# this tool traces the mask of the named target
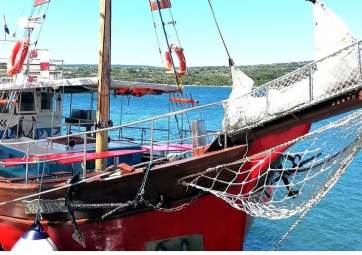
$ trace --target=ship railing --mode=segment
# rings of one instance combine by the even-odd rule
[[[120,128],[118,133],[117,135],[117,139],[118,140],[114,139],[111,140],[121,141],[127,141],[138,142],[142,145],[146,143],[151,141],[150,136],[151,128],[142,126],[138,127],[134,126],[129,126],[131,127]],[[154,128],[154,132],[158,132],[169,135],[170,131],[170,129],[164,128]],[[178,132],[182,132],[183,136],[186,137],[191,131],[188,129],[183,129]],[[134,132],[131,131],[136,131]]]
[[[46,79],[53,80],[60,80],[64,78],[64,60],[52,59],[50,60],[49,61],[49,77],[43,78],[42,79],[42,80]],[[30,82],[34,82],[38,80],[41,76],[40,65],[40,59],[32,59],[32,60],[29,64],[29,69],[27,70],[27,64],[24,64],[23,72],[27,71],[29,73],[25,76],[32,77],[27,80]],[[14,82],[14,81],[13,77],[9,77],[7,73],[7,65],[8,59],[6,58],[0,58],[0,84],[6,84]]]
[[[154,144],[164,144],[179,143],[180,145],[185,144],[190,144],[193,140],[197,138],[201,138],[205,137],[208,143],[212,141],[215,137],[215,135],[220,133],[219,131],[203,130],[204,135],[200,136],[192,136],[192,130],[186,129],[178,130],[177,133],[169,134],[170,131],[168,129],[164,129],[154,128]],[[122,133],[117,135],[117,138],[113,139],[112,137],[112,141],[126,142],[137,143],[142,145],[146,145],[150,144],[151,140],[151,128],[147,127],[126,127],[122,129]],[[123,133],[124,130],[135,130],[139,132]],[[160,137],[167,137],[167,136],[171,139],[160,139]],[[155,134],[157,132],[160,134]],[[182,135],[179,134],[182,133]]]
[[[205,131],[195,135],[188,131],[184,122],[184,127],[178,126],[175,119],[169,117],[180,116],[190,111],[190,109],[187,109],[150,118],[146,120],[135,121],[127,124],[112,127],[104,129],[93,130],[60,136],[54,137],[49,137],[45,139],[21,141],[3,141],[2,145],[10,147],[13,145],[19,150],[23,150],[24,154],[23,159],[10,164],[24,166],[24,179],[26,183],[31,179],[36,181],[38,179],[29,178],[29,169],[39,168],[39,165],[49,164],[58,164],[62,160],[74,158],[80,158],[79,153],[82,153],[84,159],[82,163],[83,171],[84,176],[90,171],[87,158],[87,154],[94,149],[94,138],[96,133],[101,132],[105,132],[111,137],[116,134],[119,130],[131,130],[138,132],[140,131],[144,133],[142,138],[135,138],[129,142],[140,146],[144,151],[144,158],[149,160],[136,163],[135,166],[142,166],[154,162],[158,162],[171,160],[188,157],[201,150],[223,132],[217,131]],[[61,143],[68,140],[68,145],[70,139],[78,140],[81,139],[76,149],[69,147],[69,151],[77,152],[73,156],[72,153],[54,159],[53,155],[52,148],[60,148],[56,144]],[[221,112],[221,104],[213,104],[206,106],[201,106],[199,110],[208,110],[215,108]],[[46,152],[42,155],[33,155],[33,147],[41,146]],[[198,144],[194,142],[197,140],[201,140],[205,140],[205,144]],[[170,135],[166,126],[168,125],[173,131]],[[185,130],[180,138],[179,129]],[[0,161],[0,167],[7,164]],[[108,167],[117,167],[114,165]],[[83,143],[83,147],[79,145]],[[47,158],[50,154],[52,156]]]
[[[225,100],[165,114],[116,126],[55,137],[51,137],[34,141],[12,142],[7,144],[13,144],[20,145],[31,148],[34,144],[46,144],[49,148],[60,139],[69,139],[76,136],[83,136],[84,144],[83,153],[85,162],[89,143],[87,137],[92,136],[94,137],[96,133],[102,132],[108,135],[132,127],[147,126],[149,131],[147,137],[143,139],[149,147],[149,162],[168,160],[170,156],[166,154],[164,157],[158,157],[156,146],[162,144],[178,143],[183,144],[190,144],[198,138],[208,137],[208,142],[221,134],[232,132],[226,129],[219,132],[205,133],[180,137],[176,131],[174,136],[160,135],[159,130],[166,127],[178,131],[180,127],[174,117],[187,115],[197,120],[196,116],[203,115],[206,121],[213,121],[214,117],[222,115],[222,107],[229,108],[231,103],[237,100],[242,103],[250,103],[250,99],[257,100],[265,102],[265,108],[261,119],[255,122],[245,123],[238,128],[239,131],[250,128],[255,125],[259,125],[284,115],[286,115],[350,91],[362,88],[362,82],[361,41],[360,41],[333,54],[323,59],[312,63],[265,85],[255,89],[251,92],[233,100]],[[273,112],[275,105],[273,94],[282,91],[295,100],[295,96],[304,96],[295,105],[279,112]],[[194,146],[189,150],[181,150],[175,154],[181,157],[192,155],[193,152],[198,150],[204,146]],[[39,160],[36,162],[26,162],[27,168],[32,164],[43,162],[54,162],[54,160]],[[327,74],[324,86],[320,86],[320,76]],[[291,94],[289,88],[293,89],[299,84],[298,90],[291,90]],[[317,89],[324,89],[324,95]],[[225,141],[224,146],[227,147],[226,140]],[[240,103],[240,107],[245,106]],[[28,155],[27,149],[25,154]],[[88,170],[85,168],[84,173]],[[194,111],[195,115],[191,114]]]
[[[226,102],[226,128],[231,132],[235,131],[246,130],[261,125],[265,123],[319,103],[362,87],[361,46],[362,41],[359,41],[320,60],[311,63],[297,70],[283,76],[251,91]]]
[[[358,44],[357,49],[358,47],[358,58],[359,74],[359,78],[361,82],[362,80],[362,41],[359,41]]]

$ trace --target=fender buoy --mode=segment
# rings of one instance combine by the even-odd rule
[[[171,52],[167,50],[165,53],[165,56],[166,66],[168,70],[168,71],[173,72],[173,66],[171,56],[172,52],[175,52],[179,62],[179,69],[176,71],[179,78],[185,75],[186,73],[186,61],[183,50],[182,48],[175,44],[171,44],[170,46]]]
[[[35,222],[31,227],[15,244],[12,249],[12,251],[16,251],[18,252],[22,251],[26,252],[31,250],[45,252],[52,251],[56,251],[58,250],[56,246],[49,236],[38,222]]]
[[[12,77],[22,71],[24,62],[27,56],[29,48],[29,44],[28,40],[24,39],[25,40],[21,40],[17,41],[11,53],[8,64],[7,73],[10,77]],[[20,57],[19,55],[20,52]]]
[[[199,103],[199,101],[198,100],[183,98],[172,97],[171,99],[170,97],[170,102],[175,103],[179,103],[190,104],[195,105]]]

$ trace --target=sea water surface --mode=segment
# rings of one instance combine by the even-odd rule
[[[362,250],[362,154],[361,151],[337,184],[318,205],[311,209],[311,210],[300,224],[288,237],[281,245],[280,250],[353,250]],[[121,105],[123,105],[122,110],[122,124],[146,118],[160,114],[168,113],[169,108],[168,95],[163,95],[159,96],[148,96],[141,98],[111,97],[111,116],[115,124],[120,124],[120,119]],[[298,218],[298,215],[287,220],[275,220],[255,219],[245,242],[244,249],[249,251],[270,250]],[[219,101],[227,98],[231,90],[227,87],[186,87],[186,92],[192,94],[193,98],[200,101],[200,105]],[[217,130],[221,128],[222,124],[223,113],[222,106],[211,111],[202,111],[203,117],[208,123],[208,129]],[[90,105],[90,94],[73,95],[73,107],[83,108]],[[69,114],[69,106],[70,98],[66,97],[64,101],[64,112]],[[323,123],[315,123],[313,129],[319,126]],[[329,120],[325,120],[324,124]]]

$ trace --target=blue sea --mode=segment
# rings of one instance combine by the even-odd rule
[[[362,250],[362,152],[359,155],[350,166],[345,174],[331,191],[327,195],[322,201],[311,210],[300,224],[282,244],[279,250],[285,250],[289,251],[296,250],[300,251],[313,250],[319,251],[328,250]],[[142,119],[160,114],[168,113],[169,107],[169,95],[162,95],[160,96],[148,96],[141,98],[111,97],[111,116],[115,124],[124,124],[133,121]],[[244,249],[250,251],[265,251],[272,250],[277,241],[279,240],[298,217],[298,216],[285,220],[273,220],[255,219],[246,240]],[[231,90],[226,87],[187,87],[186,92],[191,93],[193,98],[200,101],[200,105],[219,101],[227,98]],[[202,116],[207,122],[207,129],[212,130],[216,130],[220,129],[223,116],[222,106],[211,111],[202,111]],[[73,95],[73,107],[87,107],[90,103],[90,94]],[[64,101],[64,113],[69,112],[69,96]],[[320,126],[322,123],[315,123],[314,128]],[[120,117],[122,110],[122,122]]]

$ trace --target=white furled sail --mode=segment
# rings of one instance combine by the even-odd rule
[[[314,35],[315,39],[316,59],[321,59],[337,51],[350,45],[354,42],[356,42],[356,40],[352,34],[347,24],[339,17],[322,3],[319,1],[315,1],[317,2],[313,5],[313,9],[315,20],[315,26]]]
[[[229,109],[227,104],[225,107],[224,128],[231,125],[232,126],[238,124],[233,122],[238,120],[238,118],[233,117],[238,115],[238,109],[243,106],[239,104],[243,104],[245,103],[239,101],[238,99],[243,96],[248,94],[251,92],[254,85],[254,81],[238,68],[234,65],[231,67],[232,83],[233,81],[232,91],[229,97],[230,100],[235,100],[230,108]]]
[[[283,77],[251,91],[250,84],[250,78],[240,75],[238,80],[233,73],[233,89],[228,102],[225,106],[224,129],[227,131],[234,131],[249,127],[258,125],[263,121],[283,115],[297,108],[305,107],[317,101],[359,84],[358,68],[357,45],[353,45],[356,41],[345,22],[319,1],[315,1],[313,8],[315,20],[315,40],[316,58],[320,60]],[[236,82],[243,85],[235,85]]]
[[[233,85],[233,89],[230,98],[237,98],[250,92],[252,89],[254,85],[254,81],[238,68],[234,65],[231,68],[232,79]]]
[[[330,10],[320,1],[316,1],[313,7],[313,9],[315,20],[315,44],[316,58],[321,59],[330,55],[337,51],[345,48],[357,42],[357,41],[350,31],[349,27],[343,20]],[[336,86],[342,86],[349,81],[344,78],[345,77],[355,76],[352,73],[357,72],[358,64],[355,60],[357,57],[357,47],[353,47],[343,51],[337,56],[325,60],[317,65],[317,70],[314,77],[318,83],[314,90],[315,95],[317,96],[325,94]],[[344,77],[340,77],[338,72],[342,67],[344,71]]]

